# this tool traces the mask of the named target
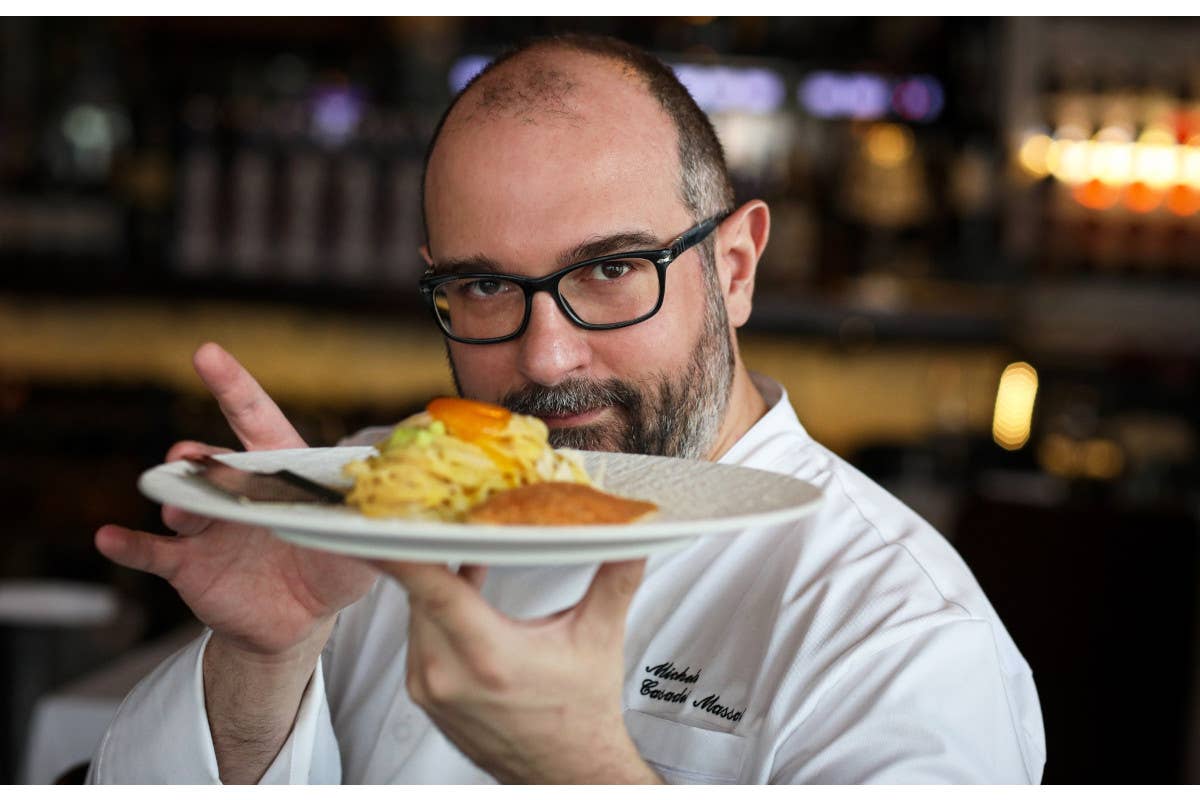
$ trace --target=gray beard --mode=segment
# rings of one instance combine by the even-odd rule
[[[609,451],[704,459],[713,447],[728,406],[736,361],[724,305],[719,294],[710,293],[704,328],[684,371],[674,379],[662,372],[637,384],[614,378],[598,381],[572,377],[552,387],[534,385],[506,394],[500,403],[515,412],[537,416],[565,416],[608,405],[616,412],[615,419],[607,423],[550,430],[551,445],[584,450]],[[460,395],[462,390],[453,360],[449,358],[452,375]]]

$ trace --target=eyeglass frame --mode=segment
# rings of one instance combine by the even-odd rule
[[[419,289],[430,309],[440,330],[451,340],[466,344],[495,344],[515,340],[524,334],[531,318],[533,297],[536,293],[544,291],[550,294],[559,308],[572,323],[585,330],[611,330],[627,327],[643,322],[657,314],[664,302],[666,283],[666,269],[685,252],[705,240],[733,211],[726,211],[702,221],[678,236],[666,248],[621,252],[591,258],[567,266],[539,278],[491,272],[435,274],[428,269],[419,282]],[[655,265],[658,275],[658,297],[652,309],[635,319],[613,323],[589,323],[580,318],[560,293],[559,284],[564,276],[578,269],[610,261],[633,258],[649,260]],[[501,337],[481,338],[467,338],[457,336],[448,330],[437,309],[434,293],[439,286],[460,279],[506,280],[519,286],[523,290],[525,303],[522,323],[515,332]]]

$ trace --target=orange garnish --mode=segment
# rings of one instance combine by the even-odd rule
[[[511,417],[511,412],[500,406],[477,401],[451,397],[441,397],[433,400],[426,407],[430,414],[445,425],[448,433],[466,441],[473,441],[482,437],[488,437],[502,432]]]

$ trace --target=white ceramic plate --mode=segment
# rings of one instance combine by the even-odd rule
[[[237,500],[194,475],[187,461],[160,465],[142,474],[138,487],[149,498],[206,516],[267,527],[286,540],[304,546],[366,557],[425,561],[494,564],[579,563],[639,557],[682,546],[700,536],[725,533],[792,520],[811,512],[820,500],[820,490],[804,481],[776,473],[706,462],[641,455],[582,452],[588,472],[607,491],[656,503],[661,511],[648,521],[628,525],[508,526],[369,518],[348,507],[301,504],[261,503]],[[349,485],[341,472],[343,464],[374,452],[370,446],[246,452],[220,456],[221,460],[239,468],[261,471],[287,469],[327,485]]]

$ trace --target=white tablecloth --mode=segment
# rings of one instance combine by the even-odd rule
[[[170,655],[198,636],[203,629],[193,622],[178,629],[121,657],[105,668],[66,685],[39,699],[32,715],[22,771],[22,782],[28,784],[49,784],[74,767],[91,759],[122,700],[138,681]]]

